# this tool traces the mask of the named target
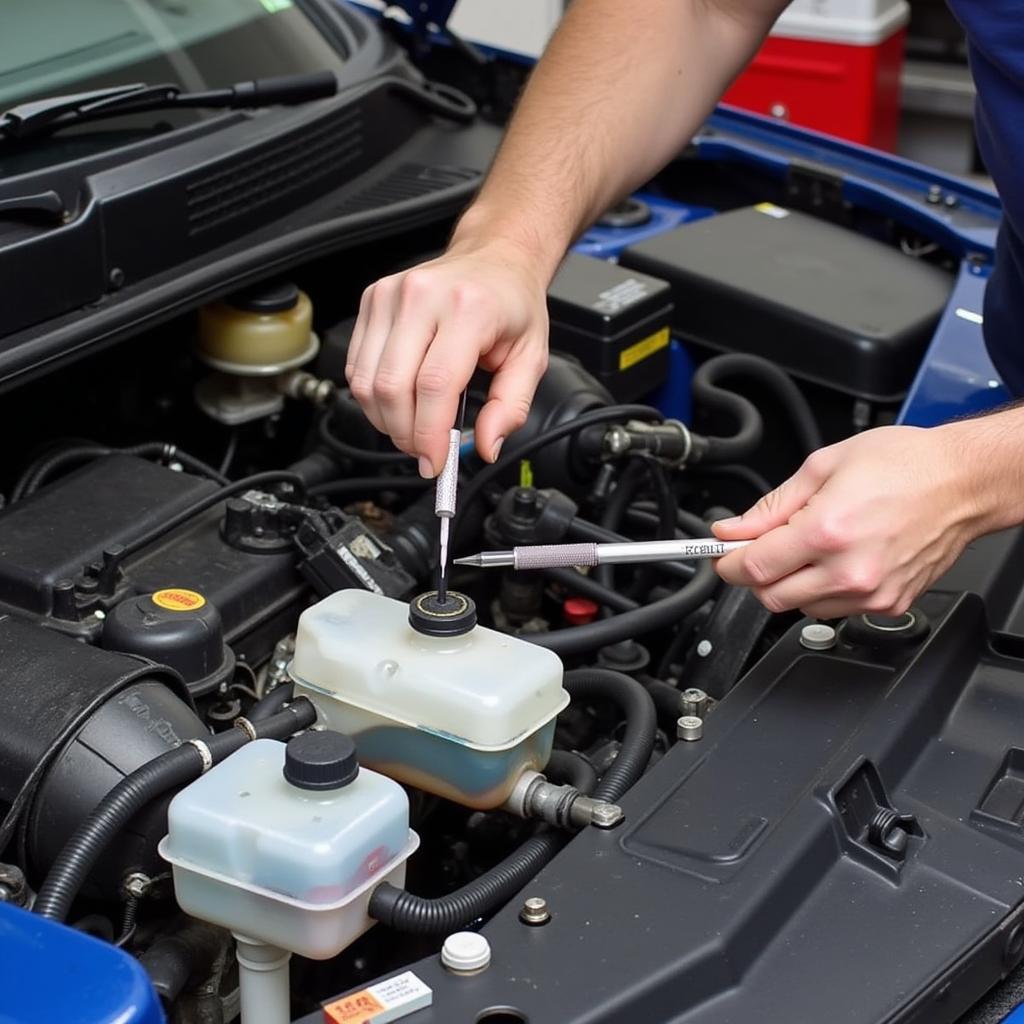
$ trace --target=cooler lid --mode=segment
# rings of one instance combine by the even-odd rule
[[[910,7],[907,0],[794,0],[777,20],[771,34],[777,37],[862,46],[879,45],[909,23]]]

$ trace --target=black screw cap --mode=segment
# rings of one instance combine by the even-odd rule
[[[348,785],[357,778],[359,767],[355,744],[350,737],[341,733],[326,731],[310,731],[292,739],[286,744],[284,776],[289,783],[299,788],[311,790],[328,790],[339,789]]]
[[[436,591],[430,591],[417,596],[410,602],[409,621],[411,627],[422,634],[437,637],[447,637],[463,635],[473,629],[477,623],[476,606],[472,599],[460,592],[448,591],[446,599],[442,604]]]
[[[299,289],[293,282],[285,281],[268,283],[263,282],[229,296],[226,303],[241,311],[266,314],[285,311],[295,308],[299,300]]]

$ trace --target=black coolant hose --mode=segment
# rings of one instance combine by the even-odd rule
[[[574,704],[604,699],[618,705],[625,721],[625,728],[619,752],[612,765],[601,778],[593,793],[595,799],[614,803],[641,777],[649,762],[656,738],[657,720],[655,706],[649,693],[638,681],[623,673],[608,669],[586,667],[565,672],[563,683]]]
[[[527,841],[495,867],[453,893],[435,898],[419,897],[386,883],[375,888],[369,904],[369,916],[398,931],[427,935],[446,933],[463,928],[476,919],[496,909],[513,897],[570,839],[564,832],[545,829]],[[611,802],[620,798],[645,770],[654,746],[657,722],[653,701],[638,681],[621,673],[603,669],[581,669],[565,673],[564,684],[573,700],[609,699],[619,706],[627,721],[618,758],[593,791],[594,798]]]
[[[263,721],[280,712],[293,699],[294,683],[289,680],[281,683],[251,706],[246,716],[251,723]]]
[[[710,561],[702,561],[689,581],[674,593],[640,608],[582,625],[525,636],[530,642],[553,651],[563,657],[577,656],[602,647],[677,624],[680,619],[694,611],[712,596],[720,581]]]
[[[721,463],[741,461],[754,451],[763,436],[763,419],[754,405],[742,396],[719,386],[720,381],[725,377],[740,376],[755,380],[773,391],[791,416],[802,451],[806,455],[822,446],[823,440],[809,404],[789,375],[769,361],[757,356],[737,353],[731,353],[711,358],[698,369],[693,378],[692,389],[695,404],[704,405],[733,417],[739,422],[739,432],[728,438],[710,437],[700,438],[700,462]]]
[[[599,780],[597,770],[589,760],[581,754],[565,750],[556,749],[551,752],[544,774],[549,781],[561,784],[568,784],[585,795],[591,795],[596,788]]]
[[[720,361],[732,356],[717,356],[705,362],[694,375],[692,383],[693,404],[726,414],[738,422],[738,430],[730,437],[694,437],[696,461],[714,463],[741,461],[753,453],[763,437],[763,420],[758,410],[747,398],[718,386],[718,381],[733,372]]]
[[[140,810],[157,797],[192,782],[203,773],[205,757],[195,742],[186,742],[143,765],[125,777],[108,792],[76,830],[55,859],[38,894],[33,911],[44,917],[64,922],[77,894],[98,859],[120,831]],[[316,710],[306,698],[298,698],[287,709],[252,725],[256,738],[284,739],[316,722]],[[251,735],[235,727],[203,740],[214,764],[219,762],[248,742]]]

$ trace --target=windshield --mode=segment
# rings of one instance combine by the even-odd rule
[[[211,89],[254,78],[321,70],[339,70],[342,57],[293,0],[3,0],[0,34],[0,111],[32,99],[138,82],[177,84],[187,91]],[[186,120],[210,115],[191,111]]]

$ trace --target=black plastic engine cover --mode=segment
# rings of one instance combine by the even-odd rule
[[[980,598],[932,593],[921,601],[931,630],[846,629],[848,641],[825,653],[804,650],[795,627],[707,717],[702,741],[676,744],[622,801],[627,819],[617,830],[582,832],[521,895],[545,897],[553,919],[542,928],[523,925],[516,899],[484,928],[494,954],[490,968],[470,978],[451,975],[432,956],[413,968],[434,991],[433,1007],[409,1016],[408,1024],[523,1020],[533,1024],[813,1024],[949,1024],[1024,956],[1024,650],[993,649]],[[871,823],[880,813],[887,825],[880,834]],[[905,835],[891,831],[896,814]]]
[[[672,283],[674,289],[675,325],[680,336],[716,351],[751,353],[764,356],[799,377],[869,401],[894,402],[906,392],[949,295],[953,280],[940,268],[906,256],[876,240],[819,219],[769,204],[760,204],[702,220],[656,236],[623,251],[621,263]]]
[[[83,598],[81,588],[92,564],[98,565],[114,545],[127,545],[210,493],[217,485],[195,475],[173,471],[137,457],[118,454],[96,459],[0,513],[0,608],[41,618],[55,628],[97,643],[103,622],[92,610],[108,611],[125,598],[171,587],[195,590],[219,610],[226,642],[252,662],[268,655],[279,638],[293,628],[295,618],[309,598],[309,589],[296,568],[297,556],[288,543],[280,550],[253,552],[231,545],[222,537],[223,503],[199,514],[121,563],[116,582],[107,588],[94,586]],[[57,607],[62,581],[74,581],[76,599],[90,602],[69,616]]]

